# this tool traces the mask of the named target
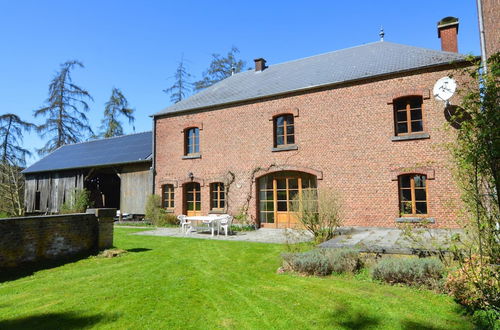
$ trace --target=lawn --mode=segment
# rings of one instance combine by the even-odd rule
[[[0,328],[72,329],[88,327],[117,329],[160,328],[250,328],[257,329],[270,328],[289,329],[326,328],[463,329],[472,329],[471,321],[463,315],[460,307],[448,297],[427,291],[379,284],[362,277],[338,276],[318,278],[275,273],[280,264],[279,254],[284,249],[282,245],[129,235],[139,229],[116,228],[115,233],[115,246],[131,251],[118,258],[88,258],[62,266],[37,272],[33,275],[0,284]]]

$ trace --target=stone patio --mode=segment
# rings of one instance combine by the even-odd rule
[[[339,229],[339,235],[332,239],[319,245],[320,247],[329,248],[337,248],[346,247],[359,249],[362,252],[367,252],[391,254],[417,254],[442,251],[447,249],[452,236],[458,234],[463,234],[463,230],[459,229],[415,229],[413,232],[415,239],[410,239],[404,234],[402,230],[396,228],[360,227],[343,227]]]
[[[157,229],[142,231],[133,234],[138,235],[161,236],[173,237],[177,237],[203,239],[234,241],[240,241],[283,244],[287,242],[294,243],[310,241],[313,237],[310,233],[303,231],[298,231],[290,229],[274,229],[262,228],[252,231],[235,232],[231,235],[226,236],[222,234],[218,236],[216,234],[212,238],[210,232],[193,232],[186,234],[181,233],[180,228],[155,228]]]
[[[459,229],[418,229],[414,231],[416,240],[408,239],[400,229],[394,228],[362,227],[342,227],[338,229],[338,236],[330,240],[319,245],[319,247],[328,248],[341,248],[345,247],[357,249],[362,252],[366,252],[390,254],[417,254],[433,252],[446,249],[453,234],[461,234],[464,232]],[[179,228],[157,228],[134,233],[136,235],[176,237],[217,240],[254,242],[283,244],[288,242],[290,244],[309,241],[313,239],[312,235],[308,232],[304,230],[282,229],[275,229],[263,228],[253,231],[236,232],[228,236],[221,235],[212,237],[208,231],[204,232],[192,232],[188,234],[182,234]]]

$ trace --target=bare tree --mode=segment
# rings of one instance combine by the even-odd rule
[[[182,56],[175,73],[173,77],[175,80],[174,84],[170,87],[162,91],[170,95],[171,102],[177,103],[184,99],[191,92],[193,84],[190,82],[191,74],[188,73],[185,64],[184,58]]]
[[[117,88],[113,88],[110,98],[105,104],[104,117],[102,121],[101,130],[102,131],[101,136],[106,138],[110,137],[123,135],[123,128],[121,123],[118,119],[119,115],[126,117],[128,120],[129,124],[133,123],[135,119],[133,115],[134,109],[130,108],[127,100],[121,91]]]
[[[9,163],[7,164],[24,166],[26,156],[30,156],[31,152],[21,146],[23,139],[23,132],[28,131],[36,127],[34,124],[24,121],[18,116],[12,113],[8,113],[0,116],[0,136],[1,142],[0,149],[0,158],[2,164]]]
[[[231,50],[227,54],[225,58],[219,54],[212,54],[212,61],[207,71],[203,73],[203,79],[199,81],[195,82],[195,90],[198,91],[208,87],[230,76],[234,73],[241,72],[244,66],[245,66],[245,62],[240,59],[237,59],[237,55],[239,52],[238,47],[232,46]]]
[[[49,135],[50,137],[45,146],[37,150],[41,156],[56,149],[66,144],[80,142],[86,134],[92,134],[93,133],[85,113],[89,111],[89,107],[86,100],[93,100],[89,92],[73,83],[71,76],[71,71],[76,67],[84,68],[83,63],[75,61],[68,61],[61,65],[60,71],[56,73],[49,86],[49,96],[46,102],[47,106],[34,111],[34,117],[42,116],[47,117],[46,121],[36,129],[42,138]]]

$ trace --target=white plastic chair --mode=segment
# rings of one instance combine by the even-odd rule
[[[228,236],[228,233],[230,229],[233,219],[233,217],[229,215],[224,215],[219,221],[219,228],[223,228],[225,233],[225,236]],[[218,233],[219,235],[219,230]]]
[[[176,218],[179,220],[181,227],[181,232],[183,233],[187,233],[192,230],[191,222],[186,220],[187,215],[180,215]]]

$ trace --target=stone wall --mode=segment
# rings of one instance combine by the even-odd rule
[[[43,216],[0,219],[0,268],[8,268],[15,267],[25,264],[40,262],[46,260],[56,260],[78,256],[89,255],[103,249],[112,247],[113,241],[113,221],[114,209],[89,209],[86,214],[76,214]]]

